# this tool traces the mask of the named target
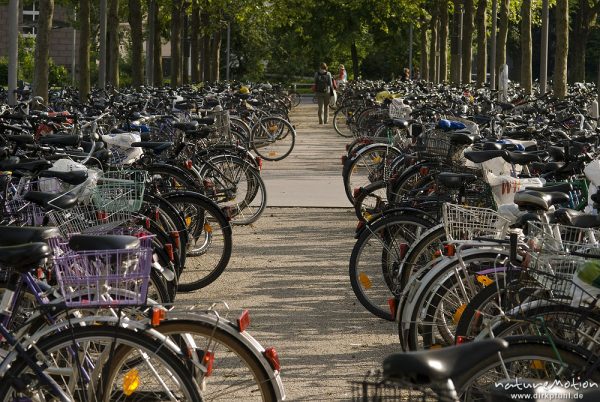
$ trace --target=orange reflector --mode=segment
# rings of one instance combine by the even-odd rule
[[[242,332],[246,330],[246,329],[250,324],[249,310],[245,309],[242,313],[237,320],[238,328],[240,332]]]
[[[170,243],[166,243],[164,247],[169,257],[170,261],[174,261],[174,254],[173,245]]]
[[[466,304],[461,304],[456,310],[453,316],[453,324],[457,326],[467,306]]]
[[[486,287],[492,284],[494,281],[487,276],[485,275],[478,275],[476,278],[479,283],[485,287]]]
[[[265,357],[271,366],[274,370],[279,371],[281,370],[280,360],[279,359],[277,351],[272,347],[270,347],[266,349],[263,353]]]
[[[449,244],[444,246],[446,256],[453,257],[455,254],[455,247],[453,244]]]
[[[159,307],[153,307],[152,310],[151,321],[151,325],[154,327],[158,326],[162,320],[166,319],[166,310],[163,309]]]
[[[372,282],[368,275],[363,272],[361,272],[358,277],[359,281],[364,287],[364,288],[368,290],[369,289],[372,287]]]
[[[394,298],[389,298],[388,301],[388,306],[389,306],[392,317],[395,317],[396,315],[397,306],[396,299]]]

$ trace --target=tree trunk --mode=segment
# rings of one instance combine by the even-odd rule
[[[200,13],[201,26],[203,34],[201,38],[201,65],[202,69],[201,74],[203,81],[210,81],[210,64],[209,60],[210,44],[210,34],[208,33],[209,17],[208,13],[204,12]]]
[[[141,0],[128,0],[128,21],[130,26],[131,32],[132,47],[131,50],[132,76],[132,85],[137,88],[143,85],[143,58],[142,54],[143,50],[143,25],[141,7]]]
[[[563,98],[566,96],[567,88],[567,68],[568,46],[568,30],[569,26],[568,21],[568,0],[557,0],[556,4],[555,15],[556,20],[555,24],[556,34],[556,41],[555,62],[553,78],[553,85],[554,97]]]
[[[506,50],[508,29],[509,19],[509,6],[510,0],[499,0],[500,8],[498,16],[499,24],[499,29],[497,37],[496,62],[495,70],[498,74],[499,69],[502,65],[506,64]]]
[[[439,44],[439,55],[440,59],[439,76],[439,81],[444,83],[447,79],[447,52],[448,30],[448,21],[449,17],[448,12],[448,0],[442,0],[438,2],[440,17]]]
[[[429,81],[436,82],[437,73],[436,66],[436,57],[438,40],[437,25],[438,18],[437,11],[434,9],[431,16],[430,25],[430,32],[431,30],[430,38],[429,61],[429,65],[428,69],[429,75]]]
[[[596,0],[592,6],[587,0],[579,0],[577,9],[574,16],[574,22],[572,25],[572,33],[570,53],[571,54],[569,73],[571,82],[585,82],[586,70],[586,56],[587,42],[593,25],[596,20],[600,6],[600,1]]]
[[[174,88],[180,85],[181,81],[181,22],[182,0],[173,0],[171,11],[171,36],[170,40],[171,46],[171,87]]]
[[[80,101],[85,102],[90,92],[90,0],[80,0],[80,5],[77,19],[80,26],[80,35],[78,57],[78,77]]]
[[[54,0],[40,0],[39,5],[39,13],[35,46],[35,61],[33,84],[33,92],[34,96],[41,96],[46,102],[48,99],[49,53],[49,39],[52,22],[54,6]]]
[[[191,19],[190,39],[191,67],[191,79],[192,83],[196,83],[200,81],[199,50],[200,28],[199,9],[198,0],[193,0],[192,4]]]
[[[360,75],[359,65],[358,54],[355,40],[353,40],[351,46],[351,55],[353,67],[354,80],[358,80],[358,78]]]
[[[220,54],[222,41],[222,37],[221,30],[218,30],[214,33],[211,48],[211,69],[213,77],[213,81],[217,82],[220,81]]]
[[[522,0],[521,11],[520,41],[521,49],[521,69],[520,73],[521,79],[521,86],[527,95],[532,93],[532,43],[531,20],[531,0]]]
[[[472,67],[472,48],[474,25],[474,0],[464,0],[463,34],[462,43],[462,83],[471,83]]]
[[[153,14],[155,19],[154,23],[155,28],[153,40],[154,41],[153,48],[153,73],[154,85],[158,87],[163,85],[162,53],[161,29],[160,16],[160,9],[159,2],[155,0],[154,5],[155,9]]]
[[[427,59],[428,61],[427,46],[427,24],[425,18],[421,18],[420,37],[421,42],[420,45],[420,78],[426,81],[430,80],[429,79],[428,68]]]
[[[460,21],[460,17],[462,5],[461,4],[461,0],[453,0],[454,9],[452,21],[451,46],[451,69],[450,73],[451,77],[451,81],[456,84],[460,83],[461,73],[461,67],[462,61],[459,54],[460,28],[461,30]]]
[[[487,44],[486,21],[486,14],[487,0],[479,0],[476,14],[477,28],[477,86],[482,87],[487,80]]]
[[[107,80],[109,84],[116,88],[119,86],[119,18],[118,14],[119,4],[119,0],[109,0],[109,7],[107,19],[108,49],[107,48],[108,58],[108,78]]]

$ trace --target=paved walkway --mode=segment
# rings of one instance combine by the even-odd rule
[[[368,369],[380,367],[383,357],[397,349],[397,332],[395,324],[376,319],[358,303],[351,289],[348,277],[348,263],[354,241],[355,217],[343,192],[340,159],[346,140],[336,135],[332,127],[316,125],[316,105],[308,104],[297,108],[291,117],[298,130],[297,147],[289,158],[277,163],[266,163],[264,173],[270,206],[252,227],[234,227],[234,252],[230,265],[222,276],[208,288],[181,298],[200,302],[227,301],[231,307],[233,317],[244,308],[250,308],[251,324],[248,331],[265,346],[276,346],[281,359],[283,378],[289,401],[347,400],[351,397],[349,381],[361,378]],[[343,208],[313,208],[322,206]]]
[[[267,187],[268,201],[268,206],[321,207],[347,207],[351,205],[345,195],[341,178],[341,155],[348,140],[336,134],[332,126],[333,113],[330,113],[330,125],[318,125],[317,106],[309,99],[303,99],[303,103],[293,111],[292,122],[297,130],[296,144],[292,154],[280,162],[271,162],[265,161],[262,175]]]

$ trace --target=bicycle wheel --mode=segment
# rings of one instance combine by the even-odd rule
[[[354,136],[350,127],[350,120],[352,119],[353,113],[352,109],[348,106],[344,106],[337,109],[333,116],[333,126],[335,130],[340,136],[348,138]]]
[[[165,347],[163,343],[148,337],[141,333],[116,327],[91,326],[93,327],[78,327],[46,337],[36,343],[36,348],[27,353],[41,368],[45,364],[44,372],[50,376],[72,400],[90,400],[109,401],[125,399],[130,400],[167,400],[198,401],[202,400],[198,385],[181,359]],[[30,398],[42,400],[53,400],[49,388],[38,380],[24,359],[16,359],[0,385],[0,394],[5,401],[21,400],[20,395],[26,400]],[[133,366],[128,363],[137,362]]]
[[[371,226],[367,226],[355,244],[350,259],[349,272],[352,288],[358,300],[370,312],[379,317],[391,321],[395,320],[389,308],[389,300],[397,295],[396,279],[406,245],[410,245],[414,241],[432,224],[420,218],[403,215],[393,215],[376,222]]]
[[[370,217],[383,211],[384,207],[388,205],[386,192],[387,186],[387,181],[380,180],[361,188],[354,201],[355,214],[360,221],[368,221]]]
[[[398,150],[388,145],[381,144],[377,144],[366,148],[355,157],[351,162],[344,167],[343,176],[345,192],[350,202],[353,203],[354,199],[353,191],[357,188],[364,187],[376,181],[387,179],[386,174],[389,167],[393,160],[402,153]]]
[[[156,330],[171,337],[178,343],[181,341],[178,336],[184,334],[188,337],[192,337],[194,343],[199,350],[212,353],[214,357],[213,372],[210,376],[204,377],[203,386],[203,401],[276,401],[276,396],[273,381],[260,363],[260,358],[241,341],[231,334],[207,322],[192,320],[166,320]]]
[[[233,224],[245,225],[255,222],[262,214],[266,207],[267,197],[265,184],[258,170],[245,160],[232,155],[221,155],[208,159],[200,170],[201,176],[212,183],[212,188],[207,190],[220,207],[227,210]]]
[[[443,241],[446,241],[446,235],[444,227],[442,224],[433,227],[429,230],[411,246],[407,252],[401,268],[400,286],[404,287],[409,280],[413,273],[417,272],[420,268],[426,265],[433,260],[441,256],[444,249]]]
[[[189,236],[186,265],[178,280],[178,290],[186,292],[200,289],[215,281],[221,274],[227,266],[232,253],[232,230],[224,214],[211,200],[197,193],[184,191],[166,194],[162,196],[177,209],[186,224]]]
[[[294,147],[296,134],[294,127],[287,121],[278,117],[269,116],[261,118],[257,123],[253,125],[251,132],[250,141],[252,148],[257,155],[268,161],[280,161],[289,155],[292,151]]]
[[[556,380],[570,383],[588,380],[598,383],[600,379],[600,372],[597,368],[590,373],[586,373],[590,360],[590,356],[565,343],[557,341],[551,346],[546,338],[530,337],[508,337],[509,347],[500,352],[501,358],[495,355],[483,360],[468,371],[453,380],[461,400],[474,401],[486,401],[485,397],[495,382],[507,379],[506,373],[511,380],[527,379],[547,381],[551,384]]]
[[[292,107],[297,107],[301,102],[301,97],[299,93],[293,91],[289,93],[289,97],[291,102]]]

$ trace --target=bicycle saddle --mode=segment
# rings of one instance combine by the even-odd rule
[[[209,136],[213,131],[213,129],[209,126],[204,126],[195,130],[186,132],[186,136],[189,138],[199,139],[203,139]]]
[[[75,251],[115,250],[134,249],[140,247],[140,242],[138,238],[133,236],[117,235],[73,235],[69,240],[69,248]]]
[[[568,193],[574,190],[572,184],[568,183],[564,182],[566,183],[561,183],[553,185],[542,187],[527,187],[524,189],[529,190],[536,191],[544,193],[553,192],[557,192]]]
[[[75,146],[79,144],[80,138],[78,135],[47,135],[39,139],[40,144],[49,145]]]
[[[61,194],[51,193],[36,191],[30,191],[25,193],[23,197],[26,201],[32,202],[47,210],[58,209],[68,209],[73,207],[77,204],[78,198],[77,196],[69,192]]]
[[[20,135],[7,135],[5,136],[7,140],[15,143],[22,144],[31,144],[35,142],[34,138],[32,135],[26,134],[22,134]]]
[[[194,121],[192,122],[174,123],[173,126],[176,130],[177,129],[181,130],[185,132],[189,131],[193,131],[197,129],[198,127],[198,123]]]
[[[531,170],[537,171],[543,173],[547,173],[554,172],[558,171],[565,166],[565,162],[532,162],[529,166]]]
[[[215,118],[213,117],[200,117],[196,118],[193,118],[194,121],[202,125],[213,125],[215,122]]]
[[[392,354],[383,361],[383,372],[385,378],[399,378],[422,384],[450,379],[465,372],[481,361],[508,347],[508,342],[499,338],[494,338],[440,349]]]
[[[543,193],[538,191],[528,190],[521,190],[516,193],[514,197],[514,203],[527,210],[541,210],[548,211],[550,207],[554,205],[567,203],[570,199],[569,195],[561,192],[551,192]]]
[[[147,141],[143,142],[135,142],[131,144],[131,147],[140,147],[140,148],[152,150],[157,155],[168,149],[173,146],[173,142],[160,142]]]
[[[48,239],[60,237],[59,231],[53,227],[26,227],[4,226],[0,226],[0,246],[5,246],[18,245],[27,243],[46,242]]]
[[[71,185],[77,185],[83,183],[88,177],[87,171],[81,171],[83,170],[76,171],[62,172],[58,171],[47,170],[40,172],[39,176],[46,178],[55,178],[61,181]]]
[[[600,216],[592,214],[589,214],[582,212],[566,208],[555,211],[554,216],[555,220],[561,224],[581,228],[595,228],[600,227]]]
[[[4,161],[0,162],[0,170],[9,171],[21,170],[28,171],[39,171],[47,169],[51,167],[52,163],[46,160],[33,160],[35,161],[17,162],[18,163],[8,161]]]
[[[540,162],[541,160],[539,154],[535,154],[523,152],[515,152],[507,151],[503,156],[504,160],[507,162],[516,164],[523,165],[533,162]]]
[[[403,119],[394,118],[386,121],[386,125],[390,127],[396,127],[405,129],[409,127],[409,123],[408,121]]]
[[[37,267],[40,261],[48,257],[52,254],[51,249],[46,243],[37,242],[18,245],[0,247],[0,267],[13,269],[22,273],[27,272],[33,268]]]
[[[482,163],[495,158],[499,157],[503,157],[507,151],[503,150],[485,150],[483,151],[468,151],[464,153],[465,158],[475,163]]]
[[[442,172],[437,177],[439,184],[450,189],[458,189],[463,188],[464,184],[472,182],[477,180],[477,176],[473,174],[466,173],[462,173]]]
[[[473,135],[468,131],[464,131],[460,130],[462,131],[454,131],[448,132],[448,139],[452,144],[457,145],[471,145],[474,141],[474,135]]]

